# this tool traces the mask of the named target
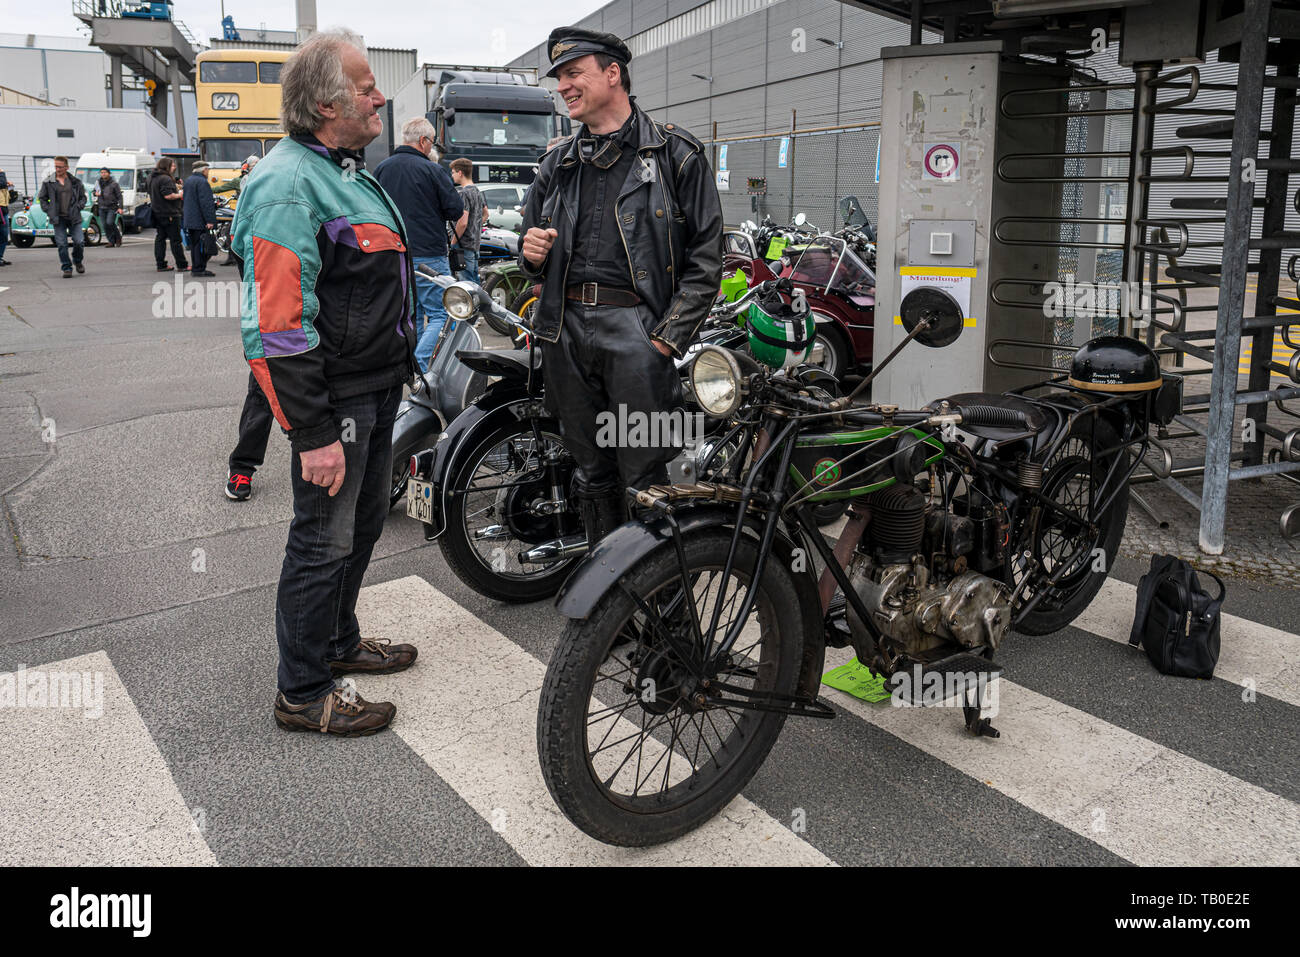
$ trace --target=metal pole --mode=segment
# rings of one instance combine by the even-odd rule
[[[795,131],[797,127],[797,110],[791,109],[791,121],[789,137],[790,141],[787,160],[788,164],[790,181],[789,196],[789,210],[787,218],[788,222],[793,220],[794,214],[795,172]]]
[[[1293,94],[1282,88],[1274,89],[1269,159],[1289,160],[1294,127],[1295,102]],[[1254,316],[1275,316],[1277,307],[1272,298],[1277,294],[1281,271],[1282,248],[1278,247],[1259,251],[1259,269],[1254,309]],[[1281,233],[1285,226],[1288,185],[1287,172],[1281,168],[1268,171],[1264,210],[1262,214],[1261,234],[1267,236]],[[1272,359],[1275,327],[1257,328],[1252,337],[1252,348],[1248,392],[1262,392],[1268,390],[1271,378],[1269,364]],[[1259,465],[1263,460],[1268,402],[1248,404],[1245,415],[1255,423],[1255,439],[1244,443],[1247,465]],[[1295,78],[1298,72],[1297,63],[1279,65],[1277,72],[1278,77]]]
[[[1248,157],[1253,166],[1258,149],[1271,0],[1244,0],[1237,94],[1227,193],[1222,267],[1218,303],[1216,347],[1214,352],[1199,541],[1200,549],[1209,555],[1223,553],[1227,491],[1233,442],[1242,315],[1248,269],[1254,183],[1246,180]]]
[[[122,78],[123,60],[120,55],[110,55],[110,106],[115,109],[122,109]]]
[[[183,78],[178,63],[174,62],[169,67],[169,79],[175,116],[175,127],[178,146],[182,148],[189,147],[183,108],[182,86]]]
[[[1142,178],[1148,164],[1142,154],[1151,147],[1153,138],[1154,114],[1151,109],[1157,100],[1157,91],[1147,83],[1158,75],[1160,67],[1159,61],[1135,64],[1133,124],[1129,170],[1123,277],[1128,289],[1139,288],[1144,280],[1144,253],[1135,247],[1144,243],[1145,228],[1138,221],[1146,218],[1149,188]],[[1119,335],[1133,336],[1132,317],[1120,314]]]

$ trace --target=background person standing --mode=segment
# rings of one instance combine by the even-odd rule
[[[465,210],[448,172],[430,158],[434,145],[434,129],[425,117],[414,117],[402,125],[403,145],[377,166],[374,175],[400,211],[407,228],[411,254],[415,267],[426,266],[438,275],[449,275],[447,223],[454,222],[458,232],[464,228]],[[427,322],[414,353],[421,371],[427,371],[437,338],[446,317],[441,300],[442,289],[417,270],[415,281],[422,315]]]
[[[79,274],[84,273],[83,256],[84,237],[81,216],[87,200],[85,187],[77,177],[69,172],[67,157],[59,156],[54,158],[54,172],[42,182],[39,194],[39,204],[52,226],[62,269],[63,278],[70,278],[74,267]],[[70,237],[73,244],[71,260],[69,258],[68,243]]]
[[[118,217],[122,207],[123,199],[121,189],[109,168],[105,167],[100,169],[96,192],[97,217],[102,225],[107,246],[110,248],[122,245],[121,233],[118,227]]]
[[[457,278],[479,283],[478,268],[481,236],[483,225],[487,218],[485,202],[481,192],[472,181],[473,166],[470,160],[462,157],[450,162],[451,174],[465,209],[465,226],[457,235],[457,243],[464,253],[466,267]]]
[[[182,225],[187,232],[193,263],[192,275],[198,277],[211,277],[216,275],[206,269],[207,258],[203,248],[203,240],[208,231],[215,228],[216,212],[212,190],[207,181],[208,163],[201,162],[194,165],[190,175],[185,182]]]
[[[0,169],[0,266],[6,266],[10,263],[3,258],[7,247],[8,237],[8,210],[10,199],[8,181],[3,169]]]
[[[182,211],[183,191],[173,177],[176,163],[169,157],[162,157],[158,162],[148,184],[148,188],[153,218],[156,229],[154,252],[158,271],[170,271],[173,267],[166,262],[166,250],[169,240],[177,271],[189,269],[181,240],[180,227]]]

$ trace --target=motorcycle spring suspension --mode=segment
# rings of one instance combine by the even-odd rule
[[[1042,487],[1042,483],[1044,467],[1041,462],[1034,462],[1023,458],[1017,463],[1018,481],[1021,488],[1038,490]]]

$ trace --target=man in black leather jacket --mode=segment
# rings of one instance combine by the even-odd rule
[[[676,421],[684,424],[680,380],[672,359],[683,355],[717,294],[721,271],[721,207],[703,144],[677,125],[653,121],[630,97],[629,49],[615,35],[566,26],[553,31],[548,42],[552,71],[571,117],[584,125],[545,154],[525,205],[520,260],[525,273],[543,285],[534,319],[543,354],[548,406],[559,418],[566,445],[578,462],[577,487],[591,543],[623,521],[626,487],[642,488],[667,479],[666,464],[679,451],[680,442],[663,441],[663,432],[639,435],[626,429],[675,411]]]

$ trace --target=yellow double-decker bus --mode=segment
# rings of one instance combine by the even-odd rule
[[[209,180],[214,186],[231,178],[250,155],[263,156],[284,134],[280,124],[280,70],[293,51],[230,48],[202,51],[198,56],[196,91],[200,156],[210,164]]]

